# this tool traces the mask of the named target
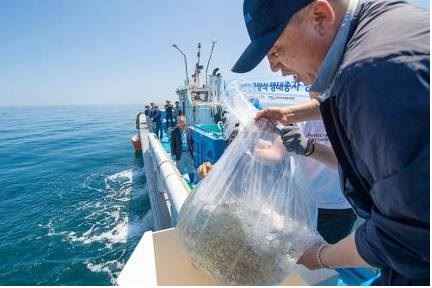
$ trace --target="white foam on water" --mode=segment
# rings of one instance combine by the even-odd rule
[[[85,181],[83,182],[82,187],[90,190],[94,190],[100,192],[118,192],[118,190],[123,191],[129,193],[131,189],[129,189],[133,183],[134,179],[141,177],[143,177],[144,171],[143,169],[129,169],[104,177],[104,175],[99,173],[94,173],[86,177]],[[105,189],[100,188],[95,186],[93,182],[100,182],[98,178],[102,178],[102,176],[105,185]]]
[[[126,180],[132,182],[133,180],[134,169],[128,169],[123,171],[122,171],[112,175],[106,177],[107,181],[109,180],[110,181],[117,182],[121,180]]]
[[[137,218],[131,221],[126,224],[126,221],[107,232],[98,235],[94,235],[87,238],[83,236],[77,237],[75,233],[71,232],[68,236],[84,243],[91,243],[95,241],[110,241],[114,243],[122,242],[135,237],[142,235],[143,232],[153,227],[153,215],[149,210],[142,219]],[[89,270],[94,273],[106,273],[109,277],[112,285],[118,285],[117,280],[119,274],[126,262],[121,262],[117,260],[108,261],[103,263],[97,263],[97,261],[89,260],[84,263]]]
[[[100,177],[99,173],[94,173],[88,176],[87,176],[82,185],[82,187],[87,189],[90,190],[94,190],[98,192],[103,192],[103,189],[92,186],[91,183],[94,182],[97,177]]]
[[[90,244],[96,242],[104,243],[107,248],[111,248],[113,244],[118,243],[127,243],[128,240],[135,238],[142,235],[146,231],[153,229],[153,217],[151,211],[148,211],[143,218],[136,218],[129,222],[129,217],[124,217],[122,221],[118,223],[111,229],[98,234],[93,232],[98,228],[99,225],[95,224],[80,236],[75,232],[70,232],[66,235],[71,242],[80,242],[84,244]]]
[[[92,227],[80,236],[75,233],[69,233],[68,238],[73,242],[80,242],[84,244],[90,244],[96,242],[100,242],[105,244],[107,248],[111,248],[113,243],[126,243],[127,237],[128,236],[126,227],[127,227],[126,222],[120,222],[115,227],[110,230],[103,232],[99,234],[91,234],[95,228],[94,226]]]
[[[128,215],[124,212],[121,211],[121,207],[110,207],[115,210],[110,210],[105,206],[104,208],[92,212],[86,219],[92,226],[80,235],[73,231],[68,233],[67,237],[72,242],[80,242],[84,244],[88,244],[96,242],[104,243],[109,249],[115,243],[126,243],[128,236],[128,232],[127,230],[129,219]],[[104,218],[98,221],[96,219],[100,218]]]
[[[48,223],[44,225],[42,224],[38,224],[39,227],[47,228],[48,230],[46,237],[47,236],[53,236],[60,235],[64,235],[68,232],[63,231],[61,232],[56,232],[54,228],[54,226],[53,219],[49,219]]]
[[[113,199],[117,201],[124,202],[130,201],[130,197],[133,186],[133,180],[139,175],[134,169],[129,169],[106,177],[105,177],[104,181],[105,185],[105,190],[108,194],[107,197]]]
[[[125,203],[137,198],[146,194],[148,190],[143,188],[143,193],[138,188],[132,197],[131,192],[134,178],[143,177],[143,170],[128,169],[100,179],[104,181],[105,187],[105,197],[104,201],[90,200],[80,202],[80,208],[86,210],[90,211],[88,215],[84,217],[86,226],[90,226],[85,232],[81,234],[75,231],[67,231],[67,237],[70,242],[80,242],[84,244],[89,244],[97,242],[105,244],[107,248],[111,248],[114,243],[126,243],[128,239],[133,238],[152,228],[153,224],[153,217],[149,211],[144,217],[136,217],[133,219],[129,219],[128,211],[128,207]],[[92,183],[87,176],[85,187],[91,187]],[[92,175],[93,179],[99,178]]]
[[[154,221],[152,213],[150,209],[143,218],[137,218],[132,221],[128,224],[128,232],[129,238],[134,238],[143,234],[143,232],[148,231],[153,229],[153,223]]]
[[[112,285],[116,285],[116,279],[119,273],[120,272],[113,272],[116,271],[120,271],[124,267],[125,263],[119,262],[116,260],[108,261],[104,263],[99,263],[97,264],[89,260],[85,262],[84,263],[88,269],[92,272],[97,273],[107,273],[109,276]]]
[[[47,234],[48,236],[55,235],[55,231],[53,226],[53,222],[51,218],[47,224],[46,228],[48,228],[48,234]]]
[[[132,185],[133,181],[133,177],[134,173],[133,174],[133,169],[129,169],[118,173],[105,177],[104,181],[105,183],[106,190],[110,190],[112,188],[116,189],[115,185],[116,187],[120,182],[123,186],[126,185]]]

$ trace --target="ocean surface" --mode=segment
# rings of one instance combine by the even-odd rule
[[[26,107],[0,108],[0,285],[115,285],[117,277],[144,232],[152,229],[152,217],[150,209],[142,160],[139,154],[135,154],[130,138],[135,132],[135,116],[141,107],[133,106],[79,106],[73,107]]]

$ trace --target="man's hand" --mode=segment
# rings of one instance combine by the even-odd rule
[[[292,126],[286,126],[279,130],[278,130],[282,138],[283,144],[288,152],[293,152],[299,155],[308,156],[312,154],[314,149],[313,145],[314,145],[312,141],[307,139],[303,134],[300,129],[300,128]]]
[[[255,151],[256,160],[260,161],[263,165],[273,166],[281,161],[285,152],[285,148],[280,137],[277,137],[273,143],[260,139],[256,142]]]
[[[289,109],[287,108],[280,108],[270,107],[258,112],[257,113],[255,119],[257,121],[263,118],[265,118],[272,121],[278,121],[283,124],[286,125],[293,122],[290,122],[290,116],[292,116]]]
[[[272,144],[270,141],[267,141],[262,139],[258,139],[255,146],[255,149],[267,149],[271,148]]]
[[[292,105],[288,107],[280,108],[270,107],[258,112],[255,119],[258,120],[264,118],[273,121],[278,121],[284,125],[291,124],[299,122],[315,120],[321,120],[321,114],[319,109],[320,103],[315,99],[310,99],[310,100],[300,104]]]
[[[315,244],[306,249],[303,254],[299,259],[297,263],[303,265],[312,271],[322,267],[318,261],[318,255],[323,267],[331,267],[332,269],[346,267],[372,267],[362,259],[357,250],[355,242],[355,232],[333,245],[326,244],[322,241]],[[319,250],[322,245],[321,251]]]
[[[303,254],[296,263],[304,266],[310,270],[314,270],[318,269],[323,268],[318,262],[318,250],[323,243],[324,242],[318,242],[305,250]],[[326,250],[326,247],[321,248]],[[323,251],[321,249],[320,255]],[[323,260],[320,257],[321,261]]]
[[[212,164],[209,162],[204,162],[198,167],[198,171],[197,172],[200,178],[202,179],[206,177],[208,173],[212,168]]]

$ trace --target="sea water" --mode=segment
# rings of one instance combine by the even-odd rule
[[[152,229],[152,218],[142,166],[142,157],[134,152],[130,138],[135,132],[135,116],[141,107],[133,106],[88,106],[84,107],[16,107],[0,108],[0,285],[113,285],[144,231]]]

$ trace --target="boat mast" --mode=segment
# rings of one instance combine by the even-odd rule
[[[208,86],[208,70],[210,62],[214,48],[215,45],[217,41],[216,40],[212,40],[212,46],[209,58],[207,63],[205,75],[206,77],[206,86]]]
[[[203,69],[203,65],[200,65],[200,57],[201,43],[198,43],[197,60],[197,62],[195,66],[195,71],[193,75],[193,76],[195,87],[199,87],[200,85],[200,80],[199,75],[202,69]]]

